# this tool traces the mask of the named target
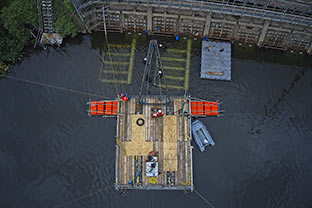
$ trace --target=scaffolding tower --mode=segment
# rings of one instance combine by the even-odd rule
[[[60,46],[62,42],[62,36],[58,33],[57,32],[53,26],[53,4],[52,0],[37,0],[38,17],[39,21],[39,27],[37,36],[36,40],[36,44],[39,43],[43,45],[49,44],[53,45],[54,44]]]
[[[156,40],[151,40],[149,44],[149,46],[147,56],[145,59],[145,66],[143,74],[142,79],[139,95],[140,99],[141,98],[143,91],[144,86],[146,86],[146,95],[150,94],[149,93],[149,90],[153,82],[158,88],[159,86],[159,92],[161,97],[163,96],[162,93],[162,85],[166,86],[165,87],[165,88],[167,94],[167,86],[166,81],[163,70],[160,68],[162,68],[162,64],[159,50],[158,43]],[[154,64],[152,60],[156,60]],[[153,70],[153,66],[155,66],[154,72]],[[154,58],[155,55],[155,59]]]

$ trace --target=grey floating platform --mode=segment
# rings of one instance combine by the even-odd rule
[[[223,80],[230,81],[231,79],[231,43],[225,42],[221,42],[207,41],[203,40],[202,44],[201,69],[200,78],[205,79]]]

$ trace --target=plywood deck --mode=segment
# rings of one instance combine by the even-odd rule
[[[178,140],[177,131],[177,120],[176,116],[172,115],[173,116],[164,116],[163,119],[164,123],[163,138],[163,150],[164,154],[163,163],[163,170],[166,171],[177,171],[177,138]]]
[[[140,126],[136,124],[136,121],[140,118],[145,118],[141,115],[130,115],[130,131],[131,141],[125,143],[125,151],[127,156],[139,155],[141,156],[146,155],[151,151],[153,151],[153,143],[149,141],[146,141],[146,125]]]
[[[190,190],[192,185],[190,184],[191,166],[191,144],[189,139],[190,133],[188,111],[188,101],[184,98],[170,98],[170,102],[164,104],[164,100],[157,97],[151,97],[145,98],[145,103],[142,105],[137,102],[139,98],[132,97],[128,102],[119,100],[118,129],[118,137],[119,145],[117,149],[116,168],[116,187],[127,189],[131,189]],[[148,152],[155,151],[158,162],[158,175],[156,184],[150,184],[145,169]],[[151,118],[151,113],[153,108],[160,109],[166,114],[162,117],[156,118]],[[144,119],[144,125],[138,126],[136,123],[139,118]]]

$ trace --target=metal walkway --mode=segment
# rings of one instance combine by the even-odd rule
[[[299,12],[298,10],[290,8],[293,1],[288,5],[283,8],[279,8],[277,5],[281,2],[285,2],[285,0],[277,0],[274,6],[267,3],[260,5],[256,3],[249,3],[246,1],[237,1],[215,0],[211,1],[197,0],[188,1],[190,0],[164,0],[160,1],[150,0],[139,0],[141,1],[133,0],[106,0],[105,3],[116,3],[139,4],[143,6],[160,7],[168,8],[168,7],[180,9],[190,9],[198,11],[207,11],[220,14],[224,14],[251,17],[288,23],[308,26],[312,25],[312,11],[304,12]],[[88,1],[82,1],[79,5],[78,0],[73,0],[74,4],[79,12],[84,8],[93,4],[100,2],[105,2],[100,0]],[[309,8],[312,6],[311,3],[304,2]]]
[[[36,45],[37,43],[44,44],[57,44],[59,47],[62,42],[62,36],[56,32],[56,31],[53,27],[53,7],[52,0],[37,0],[38,17],[39,21],[39,28],[36,40]]]
[[[55,31],[52,26],[53,22],[53,15],[52,0],[41,0],[41,9],[42,15],[43,31],[47,33],[54,33]]]

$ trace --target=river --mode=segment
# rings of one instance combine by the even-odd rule
[[[203,119],[217,144],[202,153],[195,147],[193,154],[194,179],[195,189],[203,195],[215,208],[274,208],[301,208],[312,207],[312,71],[312,61],[311,57],[270,50],[237,46],[232,46],[232,82],[199,80],[200,62],[200,41],[192,41],[191,64],[188,94],[210,100],[220,100],[225,111],[224,117]],[[61,205],[79,197],[112,185],[114,181],[115,139],[116,123],[115,119],[104,119],[100,117],[88,117],[86,103],[91,99],[101,99],[95,97],[24,82],[13,79],[0,79],[0,182],[0,207],[6,208],[85,207],[92,208],[107,207],[111,208],[158,207],[210,207],[195,193],[187,193],[172,191],[129,191],[121,195],[111,188],[95,193],[86,198]],[[8,75],[38,82],[112,98],[116,96],[116,91],[137,94],[141,81],[141,76],[144,66],[142,60],[146,54],[149,38],[142,35],[137,37],[134,66],[131,84],[110,84],[99,81],[99,74],[101,66],[101,51],[104,45],[103,33],[95,33],[90,35],[82,35],[74,39],[66,39],[63,48],[38,49],[31,50],[21,63],[14,66]],[[110,34],[110,41],[116,43],[131,43],[132,35]],[[184,47],[187,41],[161,38],[164,45]],[[170,94],[184,95],[184,91],[170,90]]]

